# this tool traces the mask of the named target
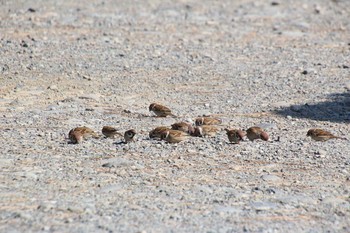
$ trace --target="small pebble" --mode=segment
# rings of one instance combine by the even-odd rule
[[[261,179],[268,182],[277,182],[281,181],[281,178],[275,175],[267,174],[269,175],[265,175],[261,176]]]

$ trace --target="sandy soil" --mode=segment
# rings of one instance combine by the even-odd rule
[[[350,2],[345,0],[299,0],[288,4],[284,1],[185,1],[86,1],[6,1],[0,0],[0,141],[1,145],[0,166],[0,232],[350,232],[350,140],[313,141],[305,135],[309,128],[322,128],[342,137],[350,138]],[[148,139],[148,132],[156,126],[168,126],[177,121],[192,119],[204,115],[220,117],[223,121],[221,129],[228,127],[245,129],[256,124],[266,129],[272,139],[268,142],[246,140],[239,145],[230,144],[223,129],[214,138],[193,138],[175,145]],[[122,132],[132,128],[137,131],[136,142],[128,144],[120,143],[123,139],[91,139],[77,145],[68,143],[67,136],[70,129],[84,125],[90,127],[100,134],[104,125],[114,126]],[[179,118],[156,118],[147,110],[151,102],[158,102],[170,107]]]

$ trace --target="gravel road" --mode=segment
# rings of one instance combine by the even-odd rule
[[[350,0],[336,0],[256,1],[250,0],[224,1],[164,0],[138,1],[102,0],[92,1],[0,0],[0,144],[0,232],[212,232],[350,232],[350,140],[314,141],[305,135],[310,128],[322,128],[342,137],[350,138]],[[216,137],[206,138],[193,137],[176,145],[149,139],[148,132],[158,126],[169,126],[178,121],[193,119],[199,116],[213,116],[222,118],[221,130]],[[88,126],[100,134],[104,125],[114,126],[122,132],[134,128],[137,132],[135,142],[124,144],[121,138],[109,139],[103,138],[87,140],[77,145],[68,143],[67,135],[70,129],[80,126]],[[246,140],[237,145],[229,144],[224,127],[245,129],[255,125],[262,126],[272,138],[267,142],[259,140],[252,142]],[[157,118],[147,109],[151,102],[158,102],[171,108],[178,117]]]

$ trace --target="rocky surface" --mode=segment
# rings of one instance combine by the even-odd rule
[[[0,1],[0,129],[1,154],[0,159],[0,232],[283,232],[350,232],[350,142],[342,140],[316,142],[306,137],[307,129],[314,127],[324,128],[339,136],[350,138],[350,36],[350,1],[302,0],[287,4],[286,1],[147,1],[14,1]],[[205,115],[219,116],[224,120],[223,127],[247,128],[258,124],[270,134],[271,141],[243,142],[239,145],[229,144],[224,131],[214,138],[196,138],[174,145],[148,139],[148,132],[155,127]],[[123,131],[133,128],[138,132],[135,143],[123,144],[121,139],[91,139],[77,145],[67,143],[67,134],[71,128],[85,125],[100,133],[103,125],[111,125]],[[170,107],[179,118],[154,118],[147,107],[152,102],[158,102]]]

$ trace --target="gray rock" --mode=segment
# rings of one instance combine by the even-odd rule
[[[125,190],[124,189],[124,187],[122,185],[118,184],[111,184],[113,185],[108,185],[102,188],[101,188],[99,192],[102,193],[113,193],[121,191]]]
[[[221,212],[233,214],[238,214],[242,212],[243,211],[239,208],[235,206],[218,206],[215,208],[215,212],[216,211],[220,213]]]
[[[261,178],[262,180],[273,183],[280,182],[281,182],[281,178],[275,175],[269,174],[265,175],[262,175]]]
[[[322,198],[322,203],[325,204],[330,205],[334,207],[338,206],[342,204],[345,204],[346,202],[347,201],[342,198],[334,197],[327,197],[323,199]]]
[[[349,65],[347,59],[349,45],[348,0],[280,1],[275,3],[260,1],[196,1],[127,1],[60,1],[28,1],[2,1],[0,9],[1,96],[0,101],[0,166],[1,232],[248,232],[349,232],[349,182],[350,146],[346,140],[331,140],[321,144],[305,136],[308,128],[324,128],[338,135],[346,135],[349,131]],[[175,122],[212,114],[224,120],[215,138],[192,138],[176,145],[147,139],[149,131],[158,126],[169,126]],[[104,125],[114,126],[122,132],[134,128],[138,133],[135,143],[118,144],[123,137],[91,139],[77,145],[66,143],[69,130],[78,126],[88,126],[100,134]],[[273,140],[249,142],[246,138],[239,145],[229,144],[224,127],[246,129],[261,122]],[[178,118],[160,118],[151,116],[148,107],[151,102],[159,102],[169,107]]]
[[[327,156],[327,151],[320,149],[316,151],[315,152],[316,157],[321,158],[323,158]]]
[[[278,207],[279,206],[275,203],[270,202],[266,201],[264,202],[251,202],[250,204],[253,209],[260,211],[267,211],[273,209],[277,209]]]
[[[300,195],[296,194],[294,195],[285,195],[277,197],[276,198],[275,200],[283,204],[287,204],[295,206],[296,205],[303,205],[301,206],[308,205],[317,205],[319,204],[319,200],[315,197],[311,197],[306,195]]]
[[[84,99],[89,100],[99,101],[102,96],[101,94],[95,93],[93,94],[88,94],[79,96],[79,99],[83,99],[84,101]]]
[[[261,123],[256,126],[263,128],[264,129],[272,129],[277,128],[277,125],[273,123]]]
[[[55,91],[58,91],[58,89],[57,85],[50,85],[47,89]]]
[[[13,159],[8,159],[0,158],[0,168],[7,168],[13,165],[14,162]]]

